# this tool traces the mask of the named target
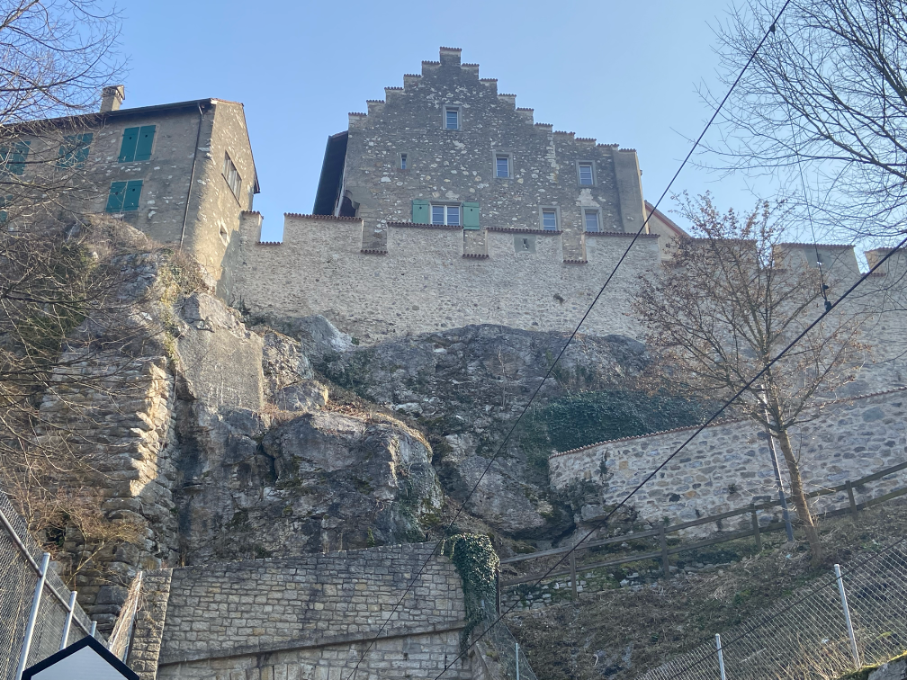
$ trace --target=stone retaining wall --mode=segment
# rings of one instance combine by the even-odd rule
[[[628,507],[637,511],[639,520],[648,522],[668,520],[675,524],[777,498],[766,433],[749,421],[738,421],[707,427],[677,457],[628,501]],[[842,485],[847,480],[855,480],[906,460],[906,395],[904,389],[821,405],[816,419],[793,430],[792,443],[800,456],[802,476],[807,492]],[[607,442],[551,456],[549,466],[552,487],[562,492],[583,481],[598,486],[602,507],[619,503],[658,465],[689,437],[694,428]],[[904,469],[855,492],[859,504],[868,492],[875,497],[906,484]],[[815,511],[848,503],[845,492],[812,499]],[[583,509],[583,519],[592,519],[602,513],[601,507],[588,506]],[[782,460],[783,478],[788,488],[788,476]],[[739,521],[749,526],[750,516],[743,516]],[[715,530],[706,524],[699,533]],[[771,521],[769,512],[760,521]]]

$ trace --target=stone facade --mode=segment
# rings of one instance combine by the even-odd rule
[[[185,249],[202,262],[216,279],[222,278],[222,266],[229,243],[238,226],[240,213],[252,208],[253,195],[258,192],[258,182],[242,104],[215,99],[179,103],[120,110],[38,122],[24,127],[19,139],[29,145],[25,168],[20,181],[26,186],[39,175],[53,180],[52,187],[60,185],[62,172],[68,173],[64,180],[78,190],[67,192],[73,209],[82,213],[109,213],[108,199],[113,182],[142,182],[137,207],[113,213],[157,242]],[[149,158],[134,160],[122,155],[125,132],[129,129],[151,130]],[[74,135],[91,135],[80,162],[62,171],[58,164],[66,139]],[[225,155],[229,156],[239,175],[236,195],[225,177]]]
[[[275,560],[262,560],[176,569],[159,580],[152,574],[146,594],[155,609],[155,616],[139,616],[129,662],[146,680],[171,678],[283,680],[310,678],[334,679],[348,676],[373,638],[377,638],[358,669],[365,678],[428,678],[437,676],[460,653],[459,636],[464,624],[464,607],[460,574],[448,558],[433,554],[435,544],[414,544]],[[458,661],[445,675],[462,680],[473,678],[470,660]],[[157,654],[159,662],[156,675],[151,666],[136,663]],[[407,586],[416,579],[400,606],[394,611]]]
[[[765,432],[750,421],[735,421],[707,427],[627,503],[642,521],[657,522],[666,518],[675,523],[713,515],[778,498]],[[906,395],[903,389],[884,393],[826,403],[819,408],[815,419],[796,428],[791,434],[793,447],[798,451],[805,490],[809,492],[843,484],[846,480],[855,480],[906,460]],[[619,503],[657,466],[690,436],[696,427],[626,439],[611,441],[553,455],[548,463],[553,487],[564,492],[581,482],[593,484],[600,492],[601,505],[583,508],[584,520],[601,516],[601,508]],[[901,470],[873,484],[873,497],[905,485],[905,472]],[[814,511],[847,504],[847,495],[843,492],[813,498]],[[788,489],[787,471],[779,453],[784,483]],[[864,490],[856,488],[856,501],[862,503]],[[761,521],[769,521],[771,513],[765,513]],[[750,517],[740,519],[749,527]]]
[[[479,204],[479,235],[464,231],[466,253],[482,255],[481,234],[486,227],[542,230],[542,208],[555,211],[557,228],[564,231],[565,259],[583,260],[582,237],[586,210],[597,215],[599,232],[636,232],[643,223],[643,201],[636,152],[575,137],[573,132],[556,132],[550,124],[534,123],[532,109],[516,108],[516,95],[498,93],[496,79],[480,79],[477,64],[462,64],[460,49],[441,48],[439,62],[422,61],[422,75],[404,75],[403,87],[385,87],[385,101],[368,101],[368,114],[350,113],[345,159],[339,173],[322,172],[320,193],[334,191],[337,202],[330,214],[354,214],[366,222],[364,249],[379,249],[385,243],[385,222],[411,222],[413,200],[425,200],[437,205]]]

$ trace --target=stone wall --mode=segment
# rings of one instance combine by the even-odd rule
[[[455,328],[473,324],[498,324],[526,330],[570,330],[581,316],[632,239],[630,235],[617,234],[585,235],[585,260],[581,263],[566,262],[564,234],[508,230],[488,230],[484,237],[485,258],[464,257],[464,231],[419,225],[390,225],[386,252],[361,253],[362,221],[353,219],[292,215],[286,216],[283,244],[260,244],[261,216],[247,212],[241,227],[242,263],[235,281],[233,305],[255,317],[284,320],[322,313],[339,328],[369,345],[389,337]],[[618,334],[639,338],[641,331],[631,312],[631,302],[638,286],[638,277],[656,272],[660,260],[656,237],[640,238],[584,326],[584,332],[601,335]]]
[[[636,511],[640,520],[651,522],[667,518],[674,523],[715,514],[778,498],[765,433],[751,421],[734,421],[705,428],[681,453],[628,501],[628,507]],[[855,480],[906,460],[906,395],[903,389],[821,405],[815,420],[797,427],[792,434],[793,447],[798,452],[805,489],[809,492],[842,484],[848,480]],[[650,435],[612,441],[552,455],[549,464],[551,484],[563,492],[584,481],[598,487],[602,506],[611,506],[623,500],[648,474],[690,436],[695,427]],[[905,485],[905,470],[855,490],[857,503]],[[815,511],[847,504],[847,495],[843,492],[812,499]],[[583,509],[584,520],[602,515],[601,507],[588,506]],[[780,461],[786,488],[789,483],[784,461]],[[765,513],[761,521],[769,521],[771,513]],[[748,515],[740,521],[750,523]]]
[[[379,637],[359,667],[364,677],[403,678],[435,678],[459,653],[459,634],[465,624],[461,577],[448,557],[433,555],[434,544],[412,544],[275,560],[264,560],[173,569],[170,581],[163,627],[151,625],[149,617],[140,616],[129,662],[135,668],[159,647],[157,678],[230,679],[238,677],[259,679],[336,678],[349,674],[373,637]],[[471,661],[457,661],[445,676],[462,680],[471,678]],[[395,612],[395,606],[414,577],[416,581]],[[154,678],[147,666],[143,666],[144,680]],[[155,587],[155,604],[164,590]]]

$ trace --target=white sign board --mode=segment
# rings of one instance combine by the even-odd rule
[[[25,670],[22,680],[139,680],[138,676],[112,654],[98,641],[90,637],[86,637]]]

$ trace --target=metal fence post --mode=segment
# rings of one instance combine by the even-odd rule
[[[516,680],[520,680],[520,673],[519,650],[519,643],[515,642],[515,660],[516,676]]]
[[[659,526],[659,539],[662,565],[664,577],[667,578],[670,576],[669,563],[665,526],[664,523]]]
[[[576,601],[578,597],[577,580],[576,567],[575,552],[572,551],[569,556],[570,562],[571,577],[572,591],[572,599]]]
[[[850,510],[852,516],[856,516],[857,512],[857,507],[853,490],[852,482],[849,479],[846,483],[846,489],[849,500],[849,504]]]
[[[720,671],[721,680],[727,680],[725,670],[723,653],[720,634],[715,634],[715,640]]]
[[[91,624],[91,628],[89,634],[90,637],[95,638],[96,636],[97,622],[92,620]]]
[[[757,551],[761,553],[762,547],[759,523],[758,517],[755,505],[751,503],[751,517],[752,527],[756,544]]]
[[[837,581],[840,597],[853,657],[857,668],[861,667],[861,661],[854,632],[840,568],[840,564],[835,564],[834,569]]]
[[[68,606],[67,615],[61,637],[61,640],[59,650],[63,650],[67,645],[72,621],[74,614],[74,610],[76,603],[77,591],[71,591]]]
[[[16,675],[16,680],[21,680],[25,669],[26,669],[31,646],[32,639],[45,584],[47,572],[49,565],[50,557],[50,553],[44,553],[42,559],[39,578],[35,588],[32,605],[26,629],[20,656],[19,666]]]

